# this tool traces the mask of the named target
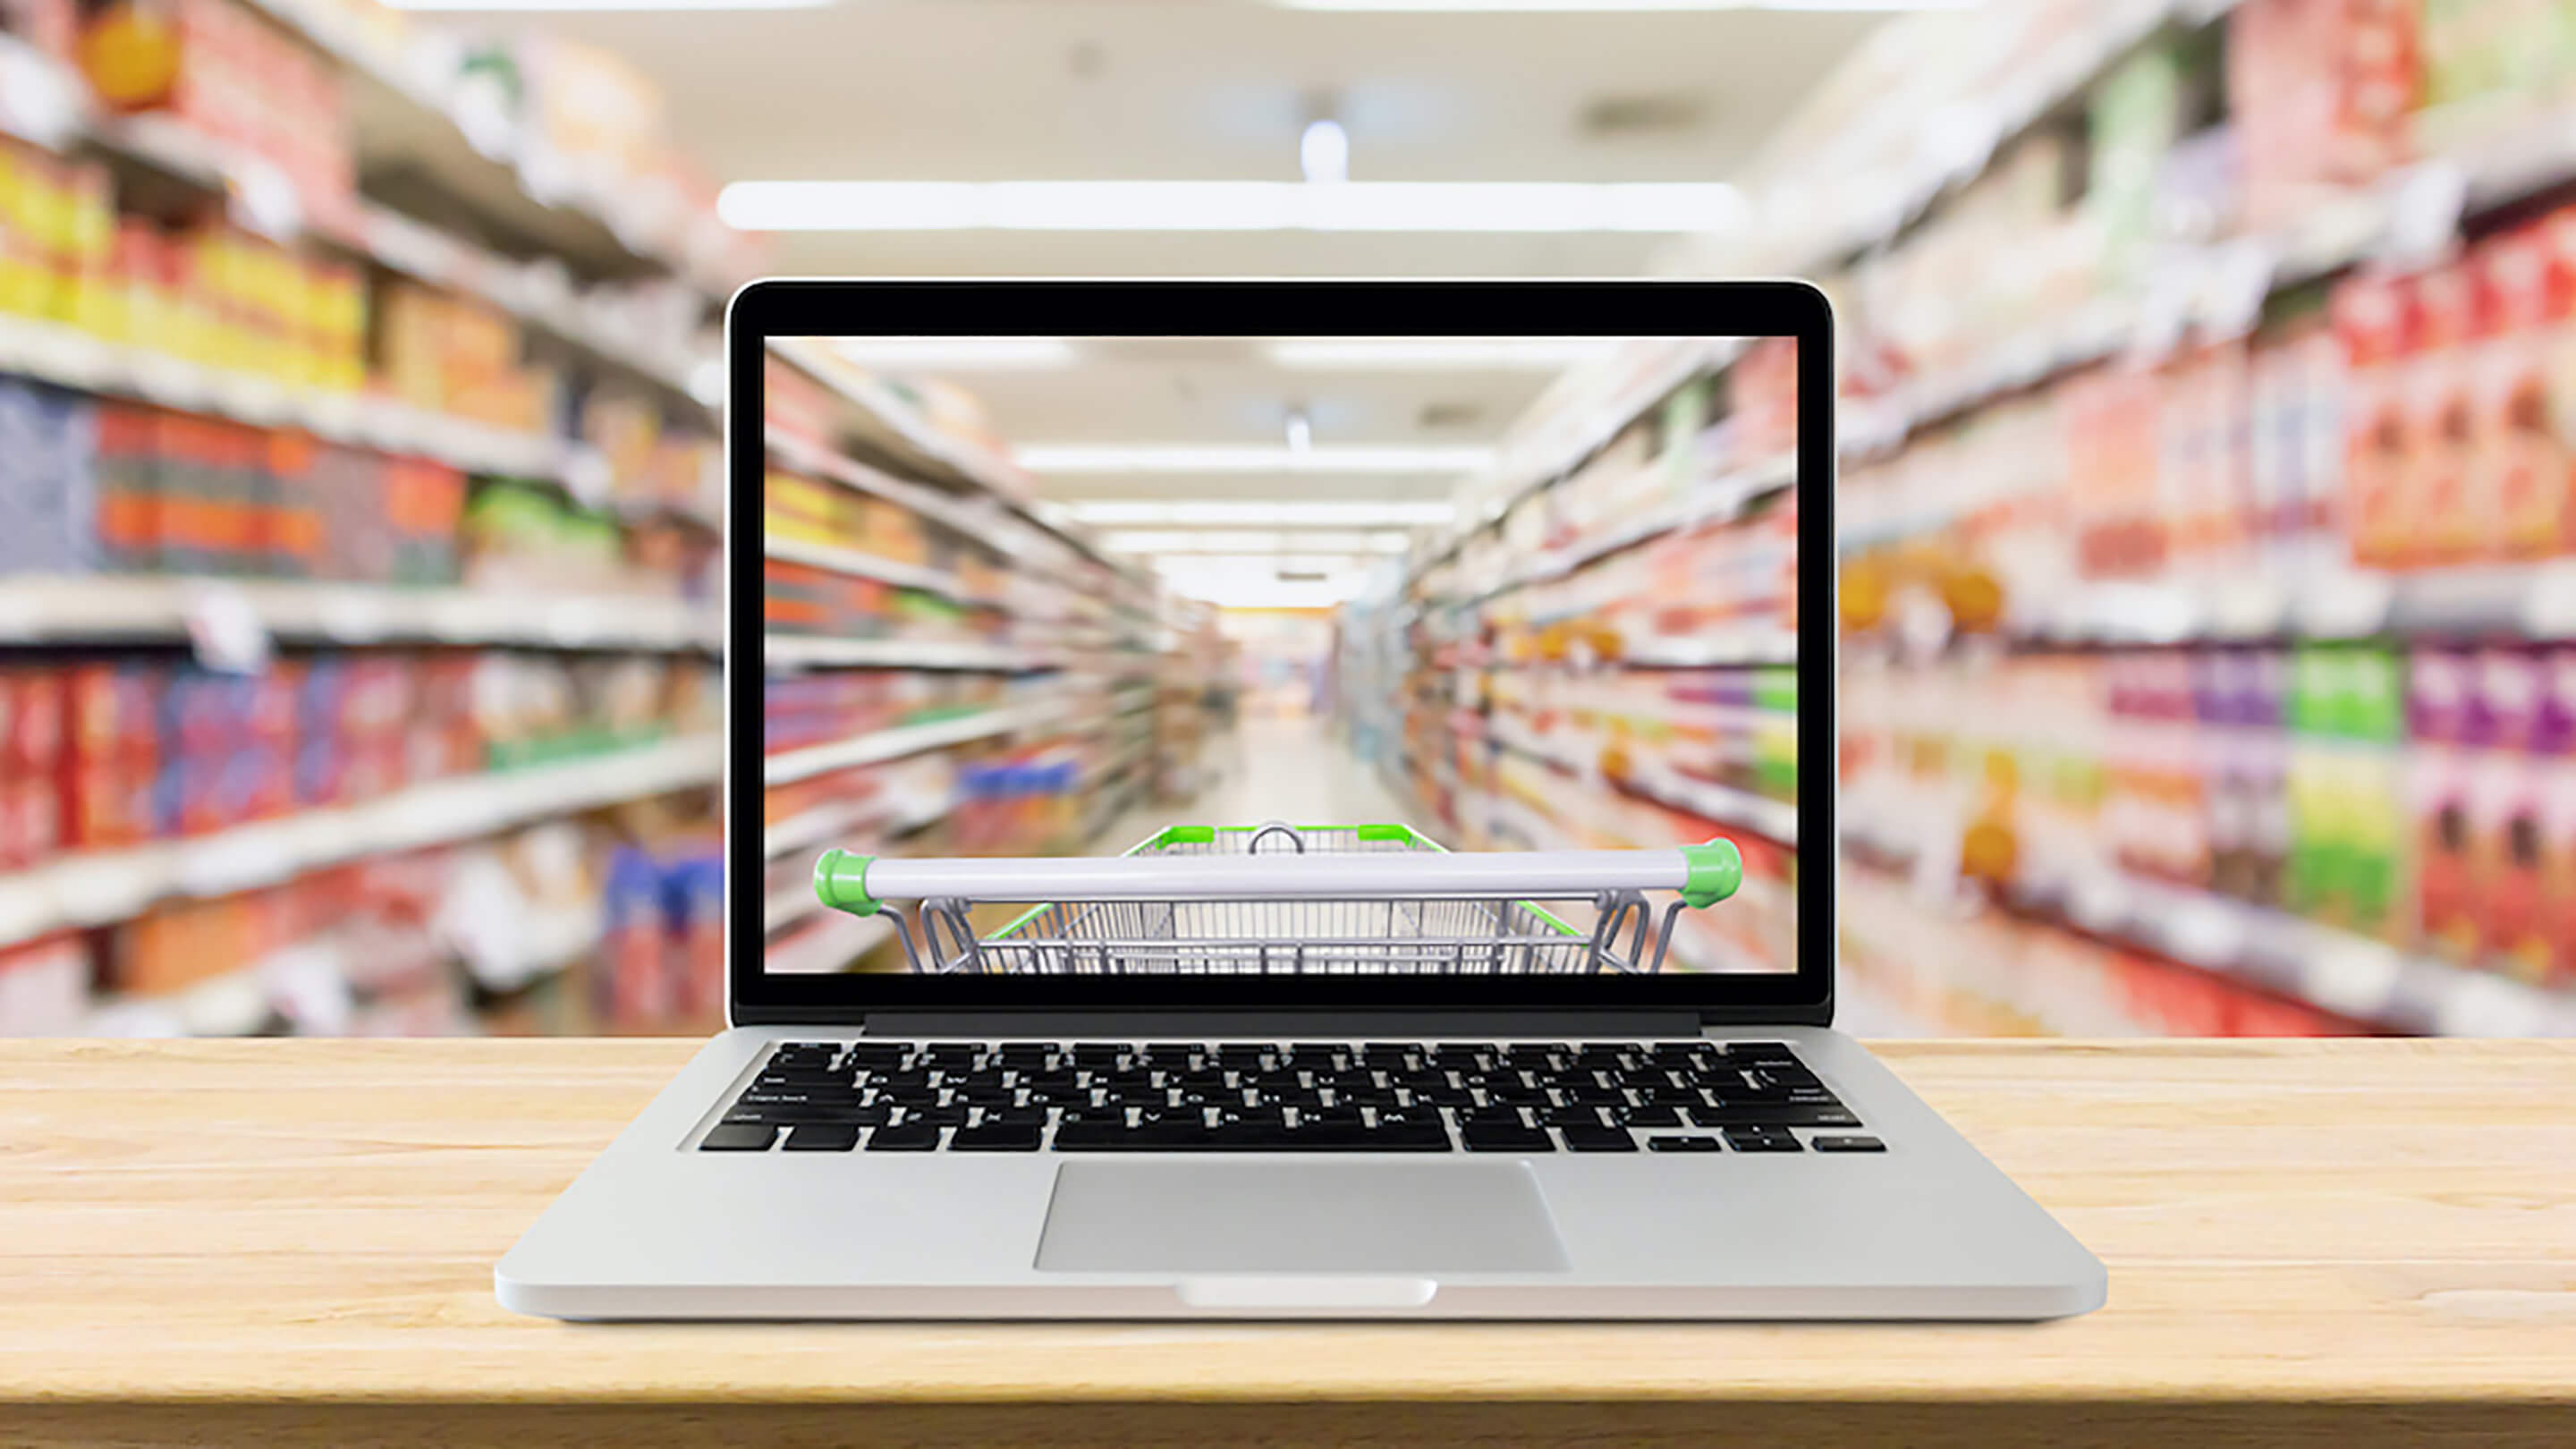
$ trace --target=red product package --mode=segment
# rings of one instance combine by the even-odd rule
[[[53,771],[61,755],[63,728],[63,675],[54,669],[39,667],[0,671],[0,778],[27,779]]]
[[[2343,350],[2349,388],[2345,416],[2346,528],[2354,562],[2383,568],[2401,560],[2410,548],[2402,496],[2416,464],[2415,417],[2404,367],[2414,348],[2414,311],[2411,290],[2401,278],[2359,274],[2337,287],[2330,306],[2334,329]]]
[[[2556,430],[2552,397],[2558,343],[2548,328],[2555,287],[2552,237],[2545,228],[2533,225],[2482,244],[2474,259],[2489,327],[2479,349],[2473,392],[2476,442],[2475,503],[2487,531],[2486,557],[2519,560],[2545,557],[2563,551],[2567,541],[2568,454]]]
[[[2475,387],[2476,366],[2487,328],[2476,274],[2464,263],[2430,270],[2415,281],[2418,348],[2406,368],[2415,447],[2411,469],[2398,495],[2405,523],[2398,563],[2453,564],[2475,560],[2487,528],[2473,482],[2478,462]]]

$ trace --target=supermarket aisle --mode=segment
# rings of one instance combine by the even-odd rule
[[[1117,854],[1164,825],[1176,823],[1245,824],[1281,819],[1302,823],[1416,822],[1410,809],[1321,722],[1308,717],[1246,717],[1233,740],[1211,740],[1210,757],[1225,773],[1196,798],[1172,804],[1144,803],[1115,822],[1092,846],[1091,854]]]

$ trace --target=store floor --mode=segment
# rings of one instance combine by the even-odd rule
[[[1093,854],[1116,854],[1170,823],[1257,824],[1273,820],[1341,824],[1411,820],[1411,813],[1368,766],[1359,761],[1326,722],[1308,717],[1246,717],[1231,737],[1210,740],[1207,759],[1218,775],[1197,798],[1170,804],[1149,804],[1127,813],[1093,843]]]

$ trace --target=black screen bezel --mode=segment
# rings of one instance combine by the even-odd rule
[[[1640,337],[1794,337],[1798,342],[1798,748],[1806,763],[1797,807],[1800,842],[1822,842],[1820,870],[1802,852],[1797,894],[1797,967],[1794,972],[1502,977],[958,977],[911,974],[781,974],[764,972],[760,831],[731,828],[762,819],[761,670],[725,671],[729,1019],[738,1024],[851,1021],[870,1011],[1330,1010],[1453,1011],[1548,1009],[1693,1011],[1706,1020],[1830,1024],[1834,981],[1834,549],[1834,366],[1830,306],[1817,288],[1797,281],[1008,281],[790,279],[758,281],[737,292],[728,309],[726,635],[728,660],[761,658],[761,610],[730,603],[758,597],[760,546],[745,530],[759,520],[766,451],[738,432],[737,419],[761,426],[766,340],[782,336],[1554,335]]]

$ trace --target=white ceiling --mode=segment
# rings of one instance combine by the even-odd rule
[[[1235,0],[843,0],[820,11],[545,13],[503,23],[595,43],[628,59],[666,90],[671,131],[720,180],[1296,180],[1297,139],[1314,103],[1328,102],[1349,133],[1353,181],[1720,181],[1739,171],[1766,134],[1884,16],[1834,11],[1458,14],[1311,12]],[[1308,408],[1317,443],[1492,443],[1548,380],[1533,372],[1288,372],[1253,350],[1163,348],[1098,353],[1077,369],[946,374],[983,399],[997,432],[1017,442],[1279,443],[1287,409]],[[1137,234],[994,232],[778,236],[774,271],[885,275],[1636,275],[1664,239],[1642,235]],[[1443,496],[1455,481],[1440,478],[1088,476],[1041,479],[1051,496],[1368,499]],[[1602,127],[1597,113],[1624,108],[1650,123]],[[1450,421],[1425,421],[1432,404],[1455,405]]]

